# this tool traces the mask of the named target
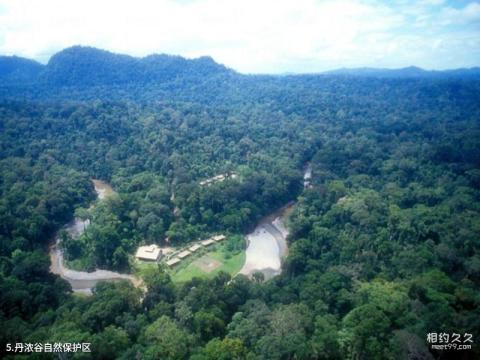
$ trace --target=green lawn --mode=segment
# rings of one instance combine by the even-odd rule
[[[208,278],[212,278],[221,271],[226,272],[232,275],[237,274],[244,264],[246,255],[244,250],[233,254],[225,248],[225,243],[217,244],[208,249],[203,249],[182,260],[180,263],[173,268],[167,270],[169,273],[173,281],[177,283],[185,282],[192,279],[193,277]],[[141,277],[150,269],[159,267],[156,263],[145,262],[135,260],[135,275]],[[194,263],[200,259],[204,259],[207,257],[213,259],[219,262],[219,266],[208,272],[203,270]]]
[[[158,264],[153,262],[149,262],[139,261],[133,258],[134,266],[134,275],[140,278],[143,278],[150,269],[154,269],[158,268]]]
[[[208,256],[220,262],[220,266],[209,272],[205,272],[201,269],[193,264],[194,259],[184,262],[184,264],[179,264],[177,268],[171,270],[171,277],[174,282],[185,282],[192,279],[193,277],[208,278],[212,278],[221,271],[227,272],[233,276],[240,270],[245,262],[245,253],[244,251],[232,256],[227,260],[226,255],[222,250],[217,250],[206,254],[202,256]]]

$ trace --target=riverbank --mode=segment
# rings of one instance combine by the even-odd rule
[[[284,221],[291,211],[295,203],[291,202],[262,220],[253,231],[246,236],[247,241],[246,260],[244,265],[239,273],[249,276],[258,271],[264,274],[265,280],[281,273],[281,261],[288,253],[288,248],[286,239],[288,235],[288,231],[284,223]]]
[[[59,245],[60,239],[57,233],[50,248],[49,252],[51,264],[50,269],[51,272],[58,275],[70,283],[73,291],[86,294],[91,294],[91,290],[99,281],[108,281],[129,280],[137,287],[141,285],[141,280],[133,275],[98,269],[92,272],[78,271],[66,268],[63,253]],[[79,237],[89,225],[89,220],[83,221],[77,218],[64,226],[64,229],[74,238]],[[110,185],[100,180],[93,179],[93,181],[98,201],[101,201],[107,197],[115,193]]]
[[[261,220],[252,232],[246,235],[247,245],[245,252],[233,257],[225,258],[214,252],[208,252],[196,262],[189,263],[184,270],[185,274],[180,274],[175,278],[177,271],[171,276],[180,282],[192,276],[193,272],[200,269],[210,277],[220,270],[224,270],[233,274],[238,273],[250,276],[257,271],[263,272],[266,280],[281,273],[281,261],[288,253],[287,239],[288,231],[283,221],[293,209],[294,202],[291,202]],[[92,272],[78,271],[66,267],[62,250],[59,245],[60,239],[56,234],[54,243],[50,248],[51,271],[69,282],[73,291],[86,294],[91,294],[91,290],[99,281],[107,281],[130,280],[136,287],[141,286],[142,282],[138,276],[99,269]],[[73,238],[78,238],[90,224],[88,220],[75,219],[63,227]],[[101,180],[93,180],[98,202],[115,193],[111,186]]]

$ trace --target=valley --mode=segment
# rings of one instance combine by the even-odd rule
[[[75,46],[56,53],[47,64],[9,56],[0,58],[0,337],[3,343],[91,343],[92,353],[60,354],[72,359],[273,360],[300,359],[450,359],[451,352],[431,348],[426,335],[441,332],[471,335],[475,343],[462,359],[478,358],[480,271],[479,239],[480,209],[480,79],[477,68],[431,72],[417,68],[347,70],[317,74],[242,74],[207,57],[191,59],[167,55],[135,57],[88,47]],[[16,355],[0,347],[0,358],[13,359]],[[44,358],[42,354],[25,354],[25,358]],[[157,249],[170,249],[161,258]],[[135,257],[139,248],[148,251]]]

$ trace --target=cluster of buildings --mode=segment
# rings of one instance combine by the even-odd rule
[[[228,178],[233,179],[237,178],[237,174],[233,173],[227,173],[225,174],[221,174],[205,180],[199,182],[200,185],[203,186],[210,185],[216,182],[221,182]]]
[[[165,262],[167,266],[172,267],[174,266],[187,257],[196,252],[203,247],[207,247],[215,243],[223,241],[227,237],[224,235],[216,235],[206,239],[192,245],[187,249],[183,250]],[[153,245],[140,246],[137,250],[135,257],[139,260],[146,261],[159,261],[163,255],[162,250],[158,245],[152,244]]]

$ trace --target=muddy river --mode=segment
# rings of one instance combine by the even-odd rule
[[[78,292],[87,294],[91,294],[91,289],[100,281],[111,281],[125,279],[132,281],[135,285],[139,285],[139,279],[131,275],[119,273],[111,271],[98,269],[92,272],[77,271],[65,267],[63,253],[59,246],[59,237],[55,236],[54,244],[50,247],[51,271],[69,282],[74,292]],[[74,239],[82,234],[89,225],[89,220],[83,221],[80,219],[74,219],[63,227]],[[114,193],[113,189],[105,182],[98,180],[93,180],[98,199],[101,201],[106,197]]]
[[[284,219],[292,209],[294,204],[293,203],[288,205],[271,215],[263,219],[252,232],[246,236],[247,241],[246,260],[244,265],[239,273],[250,276],[255,272],[259,271],[263,273],[266,280],[281,273],[281,259],[286,256],[288,252],[287,241],[288,231],[284,224]]]
[[[288,231],[283,221],[293,209],[294,203],[292,202],[269,216],[265,217],[247,237],[246,261],[239,273],[251,276],[254,272],[259,271],[263,273],[266,280],[281,273],[282,258],[286,256],[288,252],[287,241]],[[76,271],[65,267],[62,250],[58,246],[60,239],[56,236],[54,244],[50,247],[51,271],[59,275],[71,284],[73,291],[90,294],[93,286],[100,281],[126,279],[131,281],[137,286],[141,283],[139,279],[131,275],[98,269],[93,272]],[[74,238],[80,236],[89,225],[89,221],[83,221],[79,219],[75,219],[64,227]],[[93,180],[99,201],[114,193],[113,189],[105,182],[98,180]],[[311,167],[309,163],[304,174],[305,187],[310,186],[311,174]]]
[[[293,210],[294,203],[292,202],[273,214],[263,219],[255,229],[246,236],[247,243],[246,256],[246,261],[239,273],[251,276],[254,272],[259,271],[263,273],[266,280],[281,273],[281,266],[282,258],[286,256],[288,252],[287,241],[288,231],[285,226],[284,222],[289,213]],[[309,161],[305,166],[304,170],[303,183],[305,189],[312,187],[312,166]]]

